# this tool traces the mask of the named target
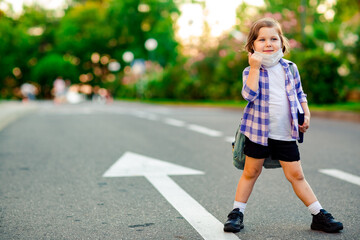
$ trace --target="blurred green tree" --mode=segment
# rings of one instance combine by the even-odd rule
[[[342,101],[344,98],[344,85],[343,81],[341,77],[336,70],[340,64],[340,60],[335,55],[323,52],[322,50],[316,49],[318,50],[308,51],[299,57],[298,56],[296,62],[299,69],[303,88],[305,93],[307,93],[309,101],[313,103],[323,104],[324,103],[334,103]]]
[[[56,54],[49,54],[39,60],[39,61],[33,69],[32,67],[31,75],[32,79],[36,79],[38,84],[41,86],[41,92],[39,97],[44,98],[51,98],[51,88],[52,90],[54,80],[59,76],[65,79],[76,79],[79,74],[75,66],[71,63],[65,60],[62,55]]]
[[[123,63],[122,56],[124,52],[128,51],[132,52],[135,58],[150,59],[158,62],[163,66],[174,62],[178,53],[177,48],[178,43],[176,42],[174,34],[174,23],[179,13],[178,9],[173,0],[168,1],[148,0],[144,1],[136,0],[123,0],[121,1],[111,0],[107,9],[107,24],[113,29],[114,33],[112,36],[110,50],[113,53],[114,57]],[[156,49],[150,52],[145,47],[146,40],[151,38],[155,39],[158,44]]]
[[[36,82],[36,79],[34,80],[30,78],[30,70],[36,63],[38,58],[52,50],[53,44],[53,36],[56,23],[53,18],[49,16],[48,12],[38,6],[24,6],[24,13],[16,19],[8,17],[5,15],[0,15],[0,34],[1,38],[0,43],[0,64],[2,67],[0,73],[0,87],[1,91],[0,96],[3,98],[11,98],[15,96],[13,90],[24,82],[29,81]]]
[[[65,15],[61,20],[60,24],[55,36],[56,50],[64,54],[69,54],[78,58],[82,64],[90,60],[91,55],[93,52],[106,53],[108,52],[108,44],[114,33],[112,26],[109,25],[106,20],[106,9],[103,3],[96,1],[89,1],[82,4],[78,4],[68,9]]]
[[[17,85],[15,78],[12,71],[16,66],[16,56],[14,53],[15,50],[16,52],[14,40],[17,36],[17,32],[14,29],[15,22],[12,19],[2,15],[0,18],[0,56],[1,54],[0,63],[1,68],[0,75],[0,91],[1,89],[0,96],[2,98],[10,98],[12,95],[12,88]]]
[[[293,49],[286,57],[298,64],[301,73],[306,76],[303,80],[310,99],[314,98],[317,102],[331,102],[327,96],[315,99],[316,85],[313,94],[311,78],[317,75],[315,65],[324,69],[326,77],[321,85],[327,91],[326,96],[336,95],[336,100],[342,100],[347,93],[359,87],[360,70],[359,59],[360,53],[359,40],[360,2],[349,0],[336,1],[322,0],[305,0],[297,1],[275,0],[265,0],[265,6],[256,7],[242,3],[237,10],[236,41],[232,32],[226,33],[217,40],[217,44],[213,44],[215,40],[208,38],[209,26],[205,24],[205,33],[195,51],[199,53],[191,56],[181,56],[181,44],[177,43],[174,34],[176,21],[180,13],[176,4],[180,1],[146,0],[74,0],[62,17],[55,17],[54,12],[42,9],[39,5],[24,8],[23,14],[17,17],[0,11],[0,67],[0,98],[13,98],[17,88],[24,82],[29,81],[40,83],[43,91],[42,96],[48,96],[54,76],[47,72],[45,60],[59,65],[55,75],[65,75],[58,72],[65,64],[71,73],[68,78],[73,82],[79,82],[106,87],[119,96],[139,96],[136,81],[140,80],[144,87],[142,96],[146,97],[196,99],[239,99],[242,84],[241,77],[242,70],[248,65],[246,53],[237,51],[244,45],[245,37],[253,20],[266,16],[273,17],[281,23]],[[141,77],[129,74],[132,59],[142,59],[160,63],[162,70],[147,71],[145,75]],[[147,40],[152,38],[157,40],[157,47],[153,50],[148,50],[144,45]],[[112,62],[119,62],[121,66],[120,70],[110,70],[108,64]],[[317,63],[312,66],[309,62],[317,60],[322,64],[332,65],[331,70]],[[123,59],[125,52],[131,52],[131,58]],[[320,54],[324,59],[316,58],[316,53]]]

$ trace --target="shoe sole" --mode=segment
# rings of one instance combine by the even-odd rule
[[[240,228],[234,228],[233,226],[229,225],[225,226],[224,227],[224,232],[229,232],[236,233],[242,231],[240,230],[244,228],[244,225],[241,225]]]
[[[332,228],[324,229],[320,226],[312,224],[311,227],[312,230],[323,231],[327,233],[336,233],[340,231],[341,230],[343,230],[343,225],[339,226],[335,226]]]

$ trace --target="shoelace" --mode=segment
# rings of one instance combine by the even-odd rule
[[[239,216],[239,212],[235,212],[233,211],[229,213],[228,218],[233,219],[235,219]]]
[[[324,214],[326,218],[331,220],[334,219],[332,215],[329,213],[324,213]]]

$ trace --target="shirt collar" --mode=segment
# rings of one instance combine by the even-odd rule
[[[282,57],[280,60],[281,65],[286,68],[290,67],[288,66],[290,65],[286,62],[288,61],[285,61]]]

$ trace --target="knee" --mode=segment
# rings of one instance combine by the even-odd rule
[[[243,172],[243,176],[247,179],[254,179],[259,178],[257,177],[261,174],[262,168],[245,168]]]
[[[299,171],[292,171],[286,175],[286,177],[289,182],[302,181],[305,179],[304,175],[302,171],[298,170]]]

